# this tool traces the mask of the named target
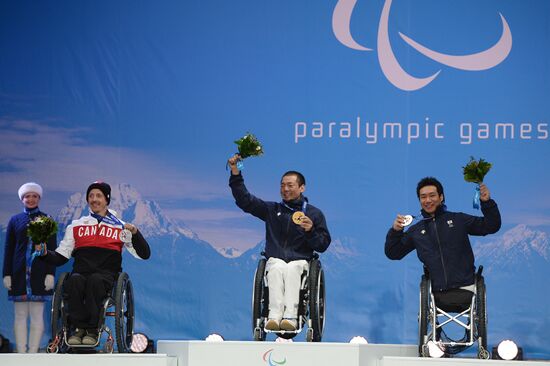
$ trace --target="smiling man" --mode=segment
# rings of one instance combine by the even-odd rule
[[[496,202],[491,199],[489,190],[485,184],[480,183],[480,198],[483,217],[473,216],[467,214],[447,211],[443,187],[439,181],[431,176],[421,179],[417,186],[417,194],[421,207],[422,218],[405,232],[404,228],[407,224],[405,216],[398,214],[386,236],[385,253],[388,258],[394,260],[401,259],[411,252],[416,249],[418,257],[429,272],[432,283],[432,290],[435,296],[442,295],[446,292],[458,289],[464,289],[472,291],[475,278],[474,256],[468,235],[481,236],[495,233],[500,229],[501,223],[500,213]]]
[[[68,311],[70,323],[75,327],[74,331],[67,341],[70,345],[81,345],[92,346],[97,343],[100,312],[103,301],[112,289],[117,275],[122,269],[122,251],[124,247],[136,257],[147,260],[150,256],[150,247],[136,226],[124,222],[118,218],[108,208],[111,197],[111,187],[106,182],[94,182],[87,189],[86,197],[90,210],[90,214],[72,222],[66,229],[64,237],[59,246],[55,251],[48,250],[41,258],[48,263],[58,266],[67,262],[70,258],[74,257],[73,270],[64,283],[64,289],[68,299]],[[123,236],[125,229],[131,233],[131,242],[122,240]]]
[[[294,171],[287,172],[281,177],[280,188],[281,202],[272,202],[264,201],[250,194],[245,186],[243,177],[237,165],[240,155],[235,155],[227,161],[231,169],[229,184],[238,207],[265,222],[266,232],[265,254],[268,259],[266,265],[267,282],[269,291],[269,316],[265,328],[273,331],[282,330],[293,331],[297,329],[298,304],[301,275],[304,270],[308,270],[308,260],[313,258],[314,252],[324,252],[329,246],[331,239],[323,213],[317,208],[309,203],[307,198],[302,194],[305,190],[305,178],[301,173]]]

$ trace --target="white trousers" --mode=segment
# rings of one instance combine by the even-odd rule
[[[43,317],[44,309],[44,302],[14,302],[14,311],[15,315],[14,322],[14,328],[16,348],[18,353],[27,353],[27,325],[29,316],[30,314],[30,330],[28,342],[29,347],[28,352],[31,353],[38,353],[39,348],[44,329],[44,321]]]
[[[306,260],[302,260],[292,261],[288,263],[280,259],[271,257],[266,263],[267,283],[269,291],[269,318],[278,319],[287,318],[292,319],[296,319],[298,315],[298,311],[299,293],[301,285],[301,276],[304,271],[308,271],[309,265]]]

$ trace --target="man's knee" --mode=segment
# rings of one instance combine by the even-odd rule
[[[296,275],[300,276],[305,272],[307,273],[309,266],[307,261],[303,260],[298,260],[296,261],[292,261],[288,263],[288,272],[293,274]]]
[[[275,276],[279,277],[282,276],[286,273],[287,267],[287,263],[279,259],[275,258],[270,258],[267,263],[266,266],[266,272],[269,276]]]
[[[108,283],[107,278],[103,275],[99,273],[94,273],[87,278],[87,287],[95,292],[96,291],[106,292],[108,288]]]
[[[65,292],[70,293],[70,292],[75,290],[84,289],[86,285],[86,277],[78,273],[72,273],[71,275],[67,277],[64,283]]]

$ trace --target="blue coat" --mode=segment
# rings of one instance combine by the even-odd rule
[[[303,201],[308,199],[303,197],[296,202],[274,202],[264,201],[249,193],[244,183],[244,178],[240,175],[231,175],[229,183],[237,205],[245,212],[252,214],[265,222],[266,232],[266,241],[265,252],[267,258],[273,257],[281,259],[287,262],[304,259],[308,260],[312,258],[314,252],[324,252],[329,246],[331,239],[323,213],[313,205],[307,204],[305,213],[313,222],[313,229],[308,232],[292,221],[292,214],[297,211],[302,211]]]
[[[446,211],[445,206],[440,206],[433,217],[422,211],[424,219],[412,226],[406,231],[397,231],[392,228],[387,233],[385,245],[385,253],[388,258],[396,260],[401,259],[416,248],[418,257],[430,274],[433,291],[441,291],[470,285],[474,283],[475,270],[474,261],[474,256],[468,235],[483,236],[497,232],[501,225],[501,219],[497,204],[492,199],[485,202],[481,201],[481,209],[484,217]]]
[[[27,269],[27,264],[34,249],[34,245],[30,241],[27,235],[27,228],[30,220],[38,216],[48,216],[44,213],[39,211],[36,213],[30,214],[23,212],[13,216],[10,220],[7,227],[4,255],[3,276],[11,276],[12,282],[12,288],[8,293],[9,300],[20,301],[43,301],[49,299],[54,291],[46,291],[44,283],[46,274],[55,275],[55,267],[39,260],[34,260],[29,272]],[[49,250],[55,250],[56,246],[56,237],[54,234],[46,243]]]

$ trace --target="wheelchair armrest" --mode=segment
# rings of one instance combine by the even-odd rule
[[[426,266],[423,266],[423,271],[425,276],[429,278],[429,272]]]
[[[476,274],[476,278],[480,278],[482,274],[483,270],[483,265],[479,265],[481,266],[478,266],[478,270]]]

